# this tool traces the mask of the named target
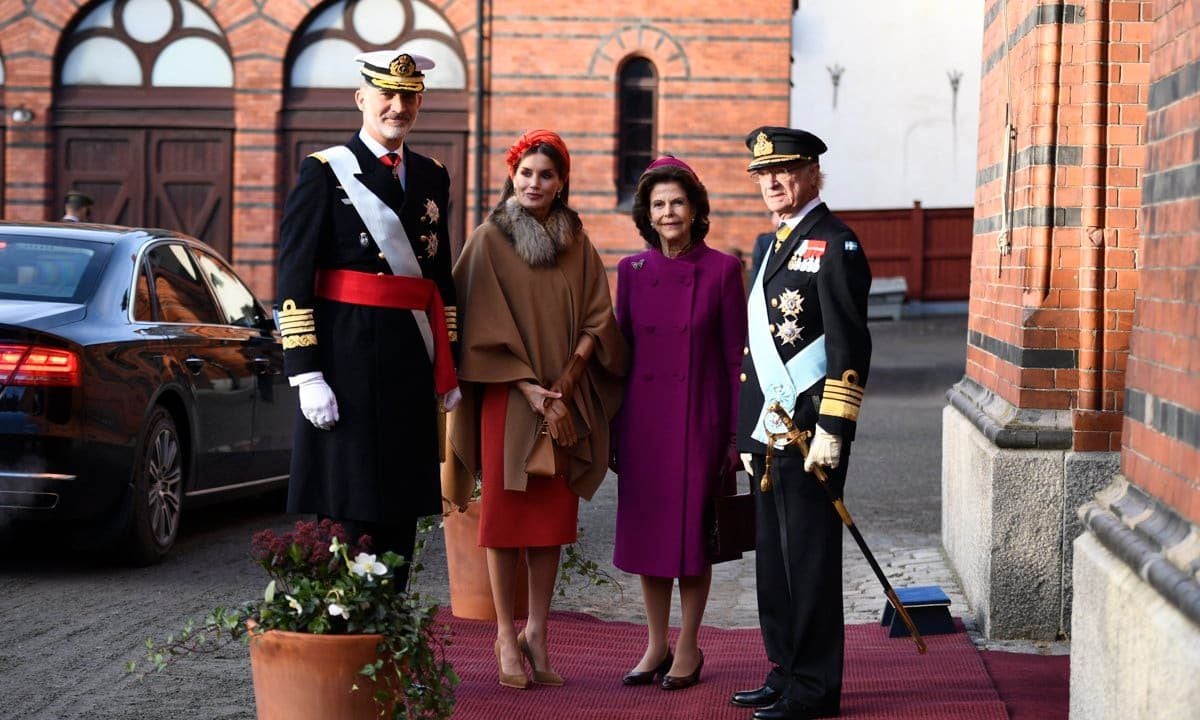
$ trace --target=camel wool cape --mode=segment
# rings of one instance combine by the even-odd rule
[[[582,230],[558,239],[564,246],[553,263],[532,266],[518,254],[512,234],[528,231],[531,216],[510,207],[507,212],[497,211],[471,234],[453,271],[458,298],[460,341],[459,377],[463,400],[450,417],[450,453],[443,471],[443,493],[450,502],[465,509],[480,468],[480,410],[485,383],[510,383],[504,439],[504,488],[524,492],[528,479],[524,467],[541,422],[514,383],[525,379],[549,388],[565,369],[583,333],[592,335],[596,345],[571,403],[579,441],[569,449],[568,485],[575,494],[589,501],[606,475],[610,452],[610,422],[619,408],[629,349],[616,324],[606,272],[598,252]],[[564,222],[547,222],[546,228],[567,226]]]

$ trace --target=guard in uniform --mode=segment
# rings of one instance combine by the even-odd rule
[[[827,468],[831,487],[841,493],[869,367],[871,344],[867,323],[867,302],[871,279],[869,264],[853,231],[834,216],[818,196],[823,180],[818,159],[827,146],[812,133],[789,128],[763,127],[750,133],[745,141],[753,156],[747,170],[756,178],[768,209],[777,213],[783,221],[752,284],[748,304],[748,344],[745,350],[739,406],[738,446],[756,494],[756,566],[760,625],[771,668],[761,688],[734,693],[733,704],[755,708],[755,720],[800,720],[838,715],[843,667],[842,523],[811,470],[817,463]],[[766,409],[772,401],[779,401],[800,428],[814,433],[807,461],[794,445],[775,450],[770,490],[760,490],[768,432],[784,432]]]
[[[342,523],[353,536],[369,534],[376,552],[391,550],[411,558],[417,517],[440,513],[438,405],[450,410],[459,398],[454,366],[457,330],[447,219],[449,175],[440,162],[411,150],[404,142],[421,106],[424,73],[435,65],[427,58],[398,50],[359,54],[363,82],[354,95],[363,116],[363,128],[346,144],[313,153],[301,163],[298,180],[287,201],[282,222],[277,296],[286,372],[299,391],[300,408],[295,427],[288,501],[288,512],[313,513]],[[406,585],[407,567],[396,573],[400,590]]]

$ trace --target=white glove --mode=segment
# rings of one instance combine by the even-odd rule
[[[739,456],[746,472],[753,480],[754,474],[752,466],[752,453],[741,453]]]
[[[818,465],[834,469],[839,465],[842,442],[842,437],[825,432],[818,424],[804,464],[804,470],[811,473],[813,468]]]
[[[333,392],[320,372],[306,373],[297,383],[300,406],[303,414],[307,420],[319,429],[328,430],[332,428],[339,418],[337,402]]]
[[[447,412],[452,412],[462,400],[462,396],[460,388],[456,387],[451,390],[442,396],[442,407]]]

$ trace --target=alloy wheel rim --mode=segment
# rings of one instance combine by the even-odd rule
[[[158,544],[165,545],[172,541],[177,529],[180,510],[182,471],[178,440],[174,433],[163,427],[154,436],[150,444],[146,465],[150,527]]]

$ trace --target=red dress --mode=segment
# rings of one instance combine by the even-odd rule
[[[525,492],[504,489],[504,436],[509,390],[509,384],[489,384],[485,390],[480,419],[480,461],[482,476],[479,546],[496,548],[544,547],[571,544],[577,539],[578,496],[569,489],[565,475],[557,475],[552,478],[530,478]]]

